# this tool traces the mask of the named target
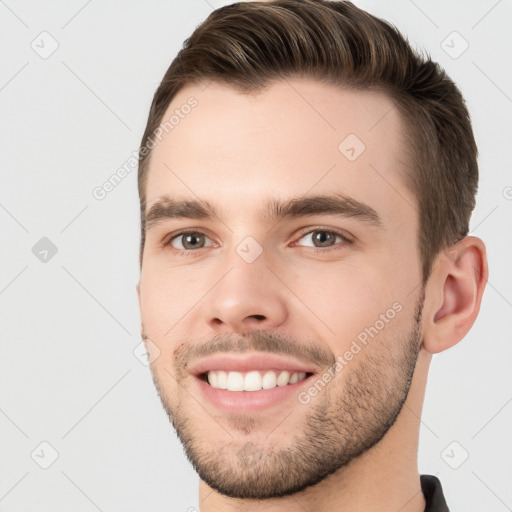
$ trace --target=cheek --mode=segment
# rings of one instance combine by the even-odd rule
[[[179,325],[178,321],[183,315],[179,308],[180,299],[176,297],[176,290],[170,286],[170,281],[165,274],[161,275],[151,273],[144,271],[140,283],[141,320],[144,327],[144,334],[149,340],[151,350],[154,358],[151,365],[151,370],[158,383],[160,390],[168,400],[178,393],[174,365],[174,352],[179,344],[177,333]]]
[[[149,279],[145,276],[141,278],[140,287],[140,304],[142,321],[146,329],[151,331],[157,326],[164,321],[165,315],[163,313],[167,310],[169,306],[165,291],[165,287],[161,285],[158,281]]]
[[[293,291],[303,304],[297,303],[297,307],[310,325],[318,324],[320,329],[324,329],[334,352],[344,351],[356,337],[381,319],[381,315],[385,315],[385,326],[382,330],[389,331],[389,327],[398,327],[400,323],[393,321],[398,316],[395,309],[402,309],[396,303],[403,296],[389,270],[384,268],[377,263],[357,263],[347,261],[325,265],[307,263],[300,272],[295,268],[288,279],[293,283]],[[380,321],[376,327],[383,326]]]
[[[199,272],[185,266],[170,268],[152,262],[142,269],[140,284],[140,300],[141,318],[146,335],[160,344],[165,345],[178,334],[188,312],[190,312],[207,291],[204,278],[202,278]]]

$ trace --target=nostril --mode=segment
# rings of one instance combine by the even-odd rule
[[[265,318],[265,316],[263,315],[251,315],[249,316],[258,320],[264,320]]]

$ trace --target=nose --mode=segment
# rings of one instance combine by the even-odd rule
[[[206,309],[206,318],[210,328],[218,333],[227,332],[242,332],[257,329],[275,329],[284,323],[288,316],[284,286],[267,267],[264,259],[261,255],[255,262],[249,264],[244,261],[234,261],[230,269],[207,296]]]

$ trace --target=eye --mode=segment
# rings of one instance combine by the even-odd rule
[[[292,245],[311,247],[316,252],[326,252],[332,250],[340,249],[344,245],[352,243],[352,240],[337,230],[317,228],[303,233],[299,239]],[[202,248],[211,247],[215,245],[205,234],[200,231],[188,230],[174,235],[162,243],[163,247],[170,246],[177,254],[190,255]],[[309,241],[309,243],[301,244],[301,240]]]
[[[328,249],[332,247],[336,249],[336,245],[344,245],[352,242],[338,231],[323,229],[316,229],[303,234],[296,244],[308,247],[312,247],[320,249],[324,248]],[[299,244],[300,240],[308,240],[311,242],[307,244]]]
[[[188,232],[183,232],[176,235],[170,239],[164,244],[170,246],[175,249],[182,252],[187,252],[199,249],[206,247],[212,246],[214,244],[206,244],[205,240],[209,240],[207,236],[203,233],[196,231],[186,231]]]

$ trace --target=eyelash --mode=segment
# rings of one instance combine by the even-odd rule
[[[353,240],[348,238],[345,234],[337,230],[331,228],[327,229],[317,227],[301,233],[297,240],[297,241],[301,239],[306,235],[310,234],[316,231],[332,234],[340,237],[343,241],[332,246],[324,248],[314,247],[307,247],[315,253],[325,253],[334,250],[340,250],[343,246],[352,244]],[[163,248],[169,247],[176,255],[193,256],[198,252],[205,247],[197,249],[185,250],[177,249],[171,246],[171,242],[178,237],[190,234],[201,234],[207,236],[206,234],[199,230],[185,230],[175,234],[162,243]]]

